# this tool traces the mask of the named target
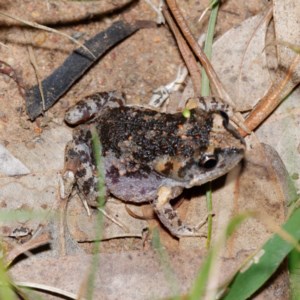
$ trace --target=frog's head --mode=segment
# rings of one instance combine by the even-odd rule
[[[158,158],[154,163],[154,169],[160,174],[173,180],[175,184],[188,188],[201,185],[209,181],[211,181],[227,173],[240,162],[244,155],[245,151],[245,144],[244,140],[233,126],[229,122],[228,117],[225,112],[218,111],[210,113],[210,123],[205,127],[206,133],[206,142],[199,144],[196,134],[193,142],[185,137],[186,142],[192,149],[190,156],[179,154],[173,156],[167,155]],[[192,113],[197,115],[197,111]]]

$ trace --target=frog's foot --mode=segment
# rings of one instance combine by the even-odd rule
[[[73,171],[69,170],[64,170],[60,177],[59,178],[59,183],[60,195],[61,199],[68,199],[70,196],[72,192],[75,182],[75,176]]]
[[[199,226],[194,228],[188,226],[181,221],[176,211],[172,207],[169,202],[169,201],[175,197],[180,193],[182,189],[178,190],[178,188],[175,189],[171,187],[161,186],[158,191],[158,195],[157,199],[153,202],[156,213],[158,217],[164,226],[169,230],[171,234],[177,237],[189,236],[193,237],[200,236],[204,236],[198,232]]]

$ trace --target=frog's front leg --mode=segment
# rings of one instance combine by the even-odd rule
[[[164,226],[169,230],[171,234],[177,237],[190,236],[203,236],[197,232],[198,228],[194,228],[190,227],[182,222],[179,217],[177,213],[173,208],[169,202],[169,201],[177,196],[182,193],[182,188],[178,187],[173,187],[161,186],[158,191],[158,197],[153,201],[154,209],[158,217]]]
[[[121,106],[125,104],[125,99],[123,95],[114,91],[109,92],[100,92],[86,97],[81,100],[75,105],[68,110],[65,115],[65,120],[68,124],[72,125],[76,125],[80,123],[84,123],[85,121],[90,120],[96,116],[105,107],[117,107]]]
[[[96,168],[93,162],[91,150],[91,140],[92,136],[90,130],[87,126],[80,126],[74,130],[72,141],[68,142],[65,151],[65,165],[63,173],[63,180],[65,191],[66,197],[71,193],[73,186],[76,182],[79,192],[87,202],[90,206],[97,206],[98,185],[98,181]]]

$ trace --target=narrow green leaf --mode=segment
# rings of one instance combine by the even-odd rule
[[[291,288],[290,291],[290,299],[293,300],[299,300],[300,298],[300,253],[295,249],[293,249],[289,255],[288,258],[288,264],[290,279]]]
[[[165,277],[174,296],[170,299],[176,300],[180,300],[179,293],[179,281],[176,275],[176,274],[172,268],[170,261],[169,256],[166,250],[161,243],[159,233],[158,231],[155,227],[152,233],[152,246],[153,248],[156,252],[158,256],[161,265],[164,272]]]
[[[103,207],[105,203],[105,197],[106,193],[105,188],[105,175],[103,158],[102,153],[102,146],[97,131],[95,127],[91,128],[92,136],[92,148],[96,166],[98,177],[97,175],[98,183],[98,190],[99,190],[97,199],[98,203],[98,207]],[[103,214],[100,212],[98,212],[97,217],[97,227],[94,246],[93,251],[94,255],[92,260],[91,267],[88,280],[87,293],[87,299],[91,300],[95,298],[93,296],[96,273],[98,271],[99,261],[99,254],[98,254],[100,246],[100,241],[102,236],[103,222]]]
[[[208,214],[207,225],[207,235],[206,246],[208,250],[210,247],[212,236],[212,224],[213,219],[212,214],[213,210],[212,199],[212,189],[211,182],[210,182],[205,186],[207,186],[206,191],[206,205]]]
[[[212,53],[212,48],[214,32],[216,23],[219,5],[219,1],[211,1],[210,4],[212,9],[209,21],[206,39],[205,41],[204,52],[210,60]],[[207,241],[206,245],[209,249],[211,240],[212,233],[212,229],[213,217],[211,213],[213,209],[212,193],[211,184],[208,184],[206,195],[206,203],[208,215],[208,219],[207,222],[208,226],[207,235]],[[210,93],[210,87],[209,80],[203,67],[201,71],[202,72],[201,93],[202,96],[208,96]]]
[[[16,295],[14,291],[10,282],[10,279],[7,273],[7,271],[4,265],[3,259],[0,259],[0,299],[10,300],[14,300],[17,299]]]
[[[215,258],[215,248],[211,248],[207,256],[203,262],[202,265],[195,282],[188,299],[191,300],[197,300],[202,299],[206,291],[207,284],[208,282],[209,276],[213,261]]]
[[[292,249],[293,249],[293,245],[283,239],[275,233],[265,244],[257,257],[257,261],[253,261],[249,268],[243,272],[238,273],[229,288],[229,291],[222,300],[234,300],[238,299],[240,300],[247,299],[255,292],[269,279]],[[300,240],[300,208],[297,208],[283,226],[283,229],[287,231],[292,236],[297,240]]]
[[[220,236],[220,239],[215,243],[213,247],[210,248],[206,257],[203,262],[200,270],[196,279],[193,287],[191,291],[189,299],[193,300],[200,299],[206,294],[207,283],[210,279],[210,273],[213,267],[213,265],[225,243],[225,238],[228,238],[237,228],[241,223],[252,215],[251,213],[247,213],[238,215],[231,219],[229,223],[224,231],[224,237]]]
[[[242,213],[238,215],[237,215],[232,218],[227,226],[226,233],[226,237],[229,238],[234,232],[242,222],[253,215],[253,213],[249,212],[245,212],[247,213]]]
[[[211,4],[212,8],[208,26],[207,34],[205,42],[204,51],[204,52],[209,59],[211,59],[212,53],[212,49],[213,39],[215,28],[218,13],[219,5],[219,1],[211,1],[210,6]],[[202,74],[201,91],[201,95],[204,96],[209,96],[210,94],[209,80],[203,67],[202,69]]]

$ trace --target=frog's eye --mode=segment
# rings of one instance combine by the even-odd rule
[[[200,163],[202,167],[206,169],[210,169],[214,168],[217,164],[218,163],[218,159],[216,155],[209,154],[211,155],[205,155],[202,159]]]

